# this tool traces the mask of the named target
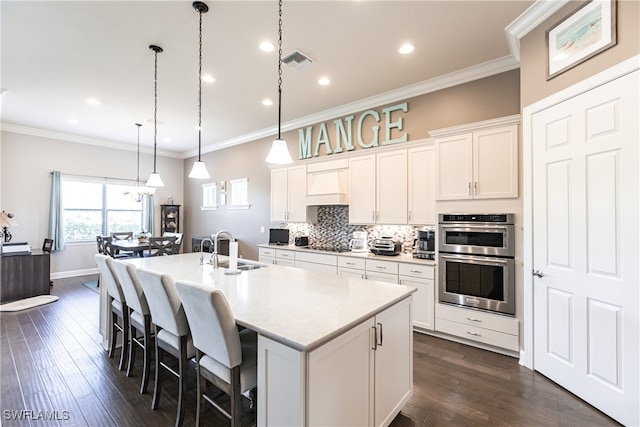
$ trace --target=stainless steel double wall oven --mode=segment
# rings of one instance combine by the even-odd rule
[[[466,307],[487,310],[510,315],[515,315],[515,264],[514,221],[513,214],[439,214],[439,225],[438,263],[439,271],[439,301]]]

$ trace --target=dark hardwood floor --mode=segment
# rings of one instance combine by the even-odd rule
[[[110,360],[101,346],[98,328],[98,294],[80,284],[94,276],[55,280],[51,293],[60,297],[58,302],[21,312],[0,314],[0,402],[2,426],[151,426],[155,427],[172,426],[175,420],[176,388],[171,386],[173,379],[166,378],[158,411],[150,410],[153,386],[143,395],[138,394],[142,362],[140,351],[131,378],[117,369],[119,352]],[[393,427],[444,425],[477,426],[613,426],[617,423],[539,374],[519,366],[516,359],[421,334],[414,334],[414,396],[393,423]],[[195,375],[191,374],[184,426],[194,425],[195,420]],[[207,404],[203,426],[229,426],[228,421]],[[243,425],[255,425],[255,413],[246,408]]]

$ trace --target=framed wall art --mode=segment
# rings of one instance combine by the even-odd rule
[[[556,76],[617,44],[616,33],[616,0],[592,0],[585,3],[576,10],[556,24],[546,32],[547,60],[547,80]]]

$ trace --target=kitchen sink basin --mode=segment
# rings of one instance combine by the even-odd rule
[[[259,264],[247,263],[240,261],[238,261],[237,265],[237,269],[240,270],[252,270],[262,268],[266,266]],[[219,268],[229,268],[229,262],[230,261],[226,260],[224,261],[220,261],[218,265]]]

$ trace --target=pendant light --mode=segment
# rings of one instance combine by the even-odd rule
[[[146,196],[154,194],[156,188],[144,186],[140,186],[139,168],[140,158],[140,127],[143,125],[139,123],[135,123],[135,126],[137,126],[137,171],[135,191],[127,190],[123,193],[126,195],[130,195],[137,202],[141,202]]]
[[[157,54],[163,52],[163,50],[161,47],[156,45],[150,45],[149,48],[154,51],[155,56],[154,75],[154,146],[153,167],[153,171],[150,176],[146,184],[147,186],[154,187],[163,187],[164,184],[160,176],[157,172],[156,168],[157,134],[157,68],[158,70],[157,61]]]
[[[282,93],[282,0],[279,0],[279,11],[278,34],[278,117],[278,136],[273,142],[269,153],[265,160],[269,163],[276,164],[288,164],[293,162],[293,161],[289,152],[286,141],[281,138],[281,115]]]
[[[210,177],[205,164],[201,160],[201,136],[202,132],[201,119],[202,107],[201,109],[202,101],[202,14],[208,12],[209,8],[205,3],[196,0],[192,5],[195,10],[199,13],[199,59],[198,82],[198,160],[194,164],[188,178],[201,179],[209,179]]]

